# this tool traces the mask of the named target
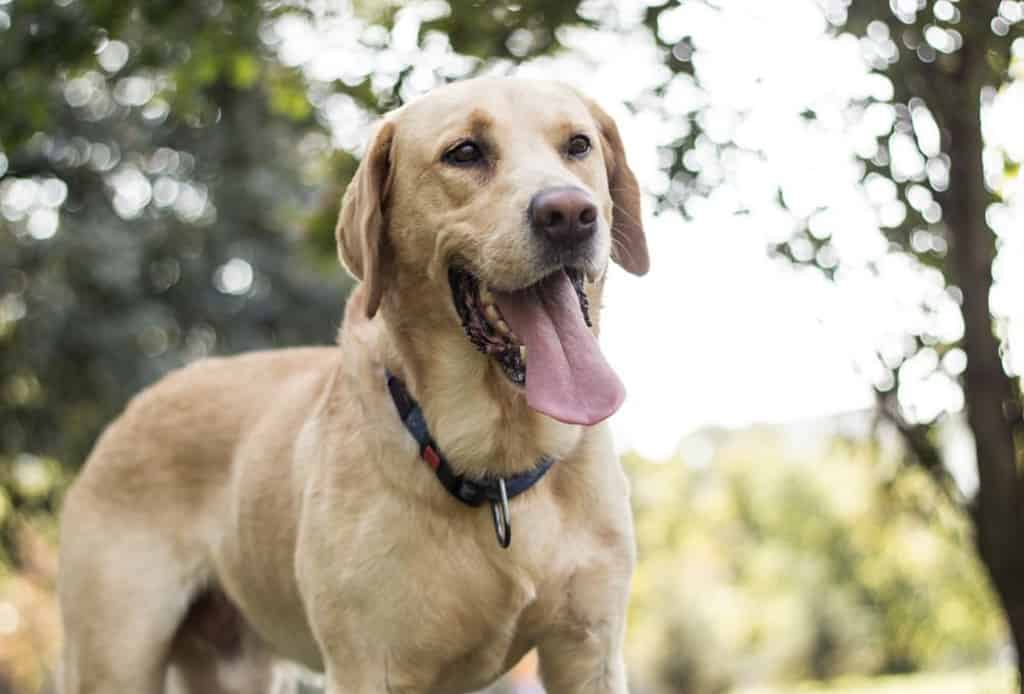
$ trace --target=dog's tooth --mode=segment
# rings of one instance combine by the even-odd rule
[[[527,358],[527,349],[525,345],[521,345],[519,348],[519,353],[521,361],[525,363]]]
[[[493,324],[497,324],[500,319],[500,317],[495,306],[492,304],[484,306],[484,312],[487,320]]]
[[[481,286],[480,291],[480,298],[482,303],[490,305],[494,303],[494,297],[491,291],[485,286]]]
[[[497,330],[503,334],[507,335],[511,332],[509,327],[507,323],[503,319],[499,319],[496,323]]]

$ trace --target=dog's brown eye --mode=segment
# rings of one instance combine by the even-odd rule
[[[466,165],[480,162],[483,158],[483,154],[479,145],[472,141],[464,141],[447,151],[443,156],[443,162],[458,165]]]
[[[584,135],[575,135],[570,139],[567,150],[568,155],[573,158],[581,158],[585,156],[591,151],[592,147],[590,139]]]

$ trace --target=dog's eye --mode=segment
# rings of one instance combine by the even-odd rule
[[[445,152],[442,158],[445,163],[457,165],[467,165],[480,162],[483,158],[483,153],[479,145],[472,141],[464,141]]]
[[[585,156],[591,151],[592,147],[590,139],[584,135],[574,135],[569,141],[567,151],[568,155],[573,158],[581,158]]]

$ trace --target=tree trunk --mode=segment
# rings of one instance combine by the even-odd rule
[[[942,108],[951,158],[950,185],[940,198],[951,239],[951,265],[954,280],[963,292],[962,314],[965,326],[963,346],[967,356],[964,389],[967,418],[974,437],[980,490],[972,513],[978,550],[1004,609],[1017,654],[1018,672],[1024,677],[1021,657],[1024,653],[1024,537],[1021,524],[1022,496],[1014,433],[1019,424],[1020,395],[1012,379],[1004,370],[989,304],[992,281],[992,264],[996,251],[995,235],[986,225],[985,213],[991,197],[984,184],[980,111],[980,94],[988,76],[983,44],[965,41],[960,57],[962,62],[947,87],[950,101]]]

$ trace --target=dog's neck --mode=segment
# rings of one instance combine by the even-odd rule
[[[386,296],[378,315],[369,321],[357,311],[363,300],[361,287],[356,289],[346,313],[346,323],[361,335],[361,350],[366,350],[376,362],[373,372],[381,375],[385,369],[400,377],[422,409],[432,436],[456,472],[473,476],[511,476],[534,468],[543,455],[557,460],[568,456],[581,444],[585,431],[583,427],[560,423],[528,408],[523,392],[512,385],[494,360],[478,352],[466,338],[453,312],[446,306],[436,306],[438,293],[412,289],[390,292],[391,296],[403,296],[402,305]],[[382,377],[379,387],[381,397],[388,397]]]

